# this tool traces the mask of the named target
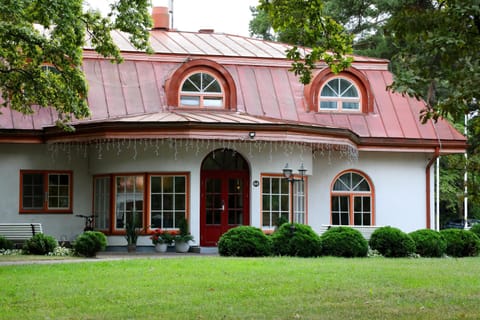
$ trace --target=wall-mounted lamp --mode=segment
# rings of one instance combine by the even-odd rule
[[[256,132],[252,132],[254,131],[250,132],[249,131],[249,135],[248,133],[250,139],[254,139],[256,135]]]
[[[298,171],[301,177],[301,179],[295,179],[293,175],[293,171],[292,169],[288,167],[288,162],[285,167],[284,169],[283,167],[283,173],[284,177],[288,179],[291,182],[295,182],[293,181],[299,180],[303,181],[303,179],[307,171],[307,169],[305,169],[303,164],[303,162],[298,170]]]

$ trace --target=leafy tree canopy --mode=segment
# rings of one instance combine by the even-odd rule
[[[100,54],[118,63],[122,60],[118,47],[114,44],[110,32],[114,30],[124,31],[130,35],[130,40],[134,46],[141,50],[151,51],[148,41],[148,30],[151,25],[150,0],[117,0],[110,6],[111,12],[106,16],[102,16],[99,11],[84,8],[81,0],[1,0],[0,5],[0,86],[2,107],[7,107],[25,114],[33,114],[37,107],[53,107],[58,113],[58,125],[65,126],[74,118],[80,119],[90,115],[86,100],[88,88],[84,74],[81,69],[83,47],[87,42]]]
[[[293,44],[292,48],[287,51],[287,58],[293,60],[292,66],[291,70],[300,77],[300,81],[305,84],[311,81],[312,70],[315,69],[315,64],[319,61],[324,61],[334,72],[338,72],[349,66],[352,60],[347,55],[352,53],[351,43],[352,39],[350,35],[343,26],[325,13],[324,1],[320,0],[260,0],[259,10],[266,12],[269,20],[273,29],[288,34],[289,38],[288,42]],[[306,50],[302,47],[308,47],[312,50]]]
[[[427,105],[421,116],[423,121],[433,118],[452,116],[456,120],[462,118],[464,114],[478,110],[479,106],[480,68],[479,56],[480,48],[480,5],[477,0],[367,0],[363,1],[349,0],[302,0],[294,1],[272,0],[261,0],[257,17],[263,17],[260,11],[265,10],[271,25],[279,36],[279,40],[296,45],[311,46],[316,54],[306,57],[304,62],[297,58],[301,58],[296,47],[289,52],[289,58],[293,58],[293,70],[302,76],[301,82],[308,83],[314,64],[323,59],[328,49],[335,53],[334,58],[344,63],[342,54],[346,54],[349,50],[339,50],[335,48],[350,48],[352,39],[357,53],[382,57],[391,58],[395,79],[390,89],[426,101]],[[263,23],[263,29],[255,29],[257,25],[250,23],[251,33],[264,35],[270,31]],[[329,21],[338,21],[338,26],[334,23]]]

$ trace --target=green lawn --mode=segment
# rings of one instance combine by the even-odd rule
[[[294,258],[250,258],[194,257],[190,256],[177,258],[141,259],[53,264],[38,264],[7,266],[0,266],[0,319],[363,319],[478,319],[480,315],[480,258],[444,259],[395,259],[375,258],[353,259],[329,258],[308,259]]]

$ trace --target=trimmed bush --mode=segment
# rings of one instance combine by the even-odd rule
[[[229,230],[220,237],[218,245],[219,254],[223,256],[257,257],[262,256],[267,256],[271,254],[271,240],[258,228],[250,226],[239,226]]]
[[[322,255],[344,257],[366,257],[368,252],[368,242],[358,230],[348,227],[338,226],[340,227],[333,227],[324,232],[320,238],[322,245]]]
[[[476,256],[479,254],[480,246],[480,240],[478,236],[474,233],[468,230],[458,229],[445,229],[440,231],[441,235],[443,236],[447,243],[446,252],[447,255],[455,257],[461,257]]]
[[[2,249],[6,250],[13,249],[14,245],[13,242],[8,239],[7,239],[3,236],[0,235],[0,250]]]
[[[434,230],[428,229],[422,229],[410,233],[411,238],[414,240],[416,248],[415,252],[423,257],[442,257],[445,253],[447,245],[446,241],[440,233]]]
[[[480,238],[480,223],[476,224],[475,224],[471,227],[470,231],[474,233]]]
[[[97,253],[105,249],[107,244],[107,240],[105,235],[101,232],[95,231],[86,231],[77,237],[73,244],[73,249],[75,254],[87,257],[95,257]]]
[[[40,233],[35,235],[24,243],[23,250],[28,254],[41,255],[45,255],[55,251],[53,250],[58,246],[58,242],[54,237]]]
[[[385,227],[381,227],[377,229],[372,233],[369,243],[371,249],[376,250],[381,254],[386,257],[407,257],[415,252],[415,244],[410,236],[399,229],[393,227],[387,226]]]
[[[321,255],[322,245],[319,235],[313,231],[311,227],[306,225],[294,223],[285,223],[279,227],[279,229],[272,234],[272,251],[274,255],[306,257],[316,257]]]

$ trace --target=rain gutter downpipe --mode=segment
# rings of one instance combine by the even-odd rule
[[[436,146],[434,156],[430,159],[426,167],[426,228],[429,229],[431,228],[431,182],[430,184],[431,176],[431,167],[438,157],[439,157],[440,153],[440,148]]]

